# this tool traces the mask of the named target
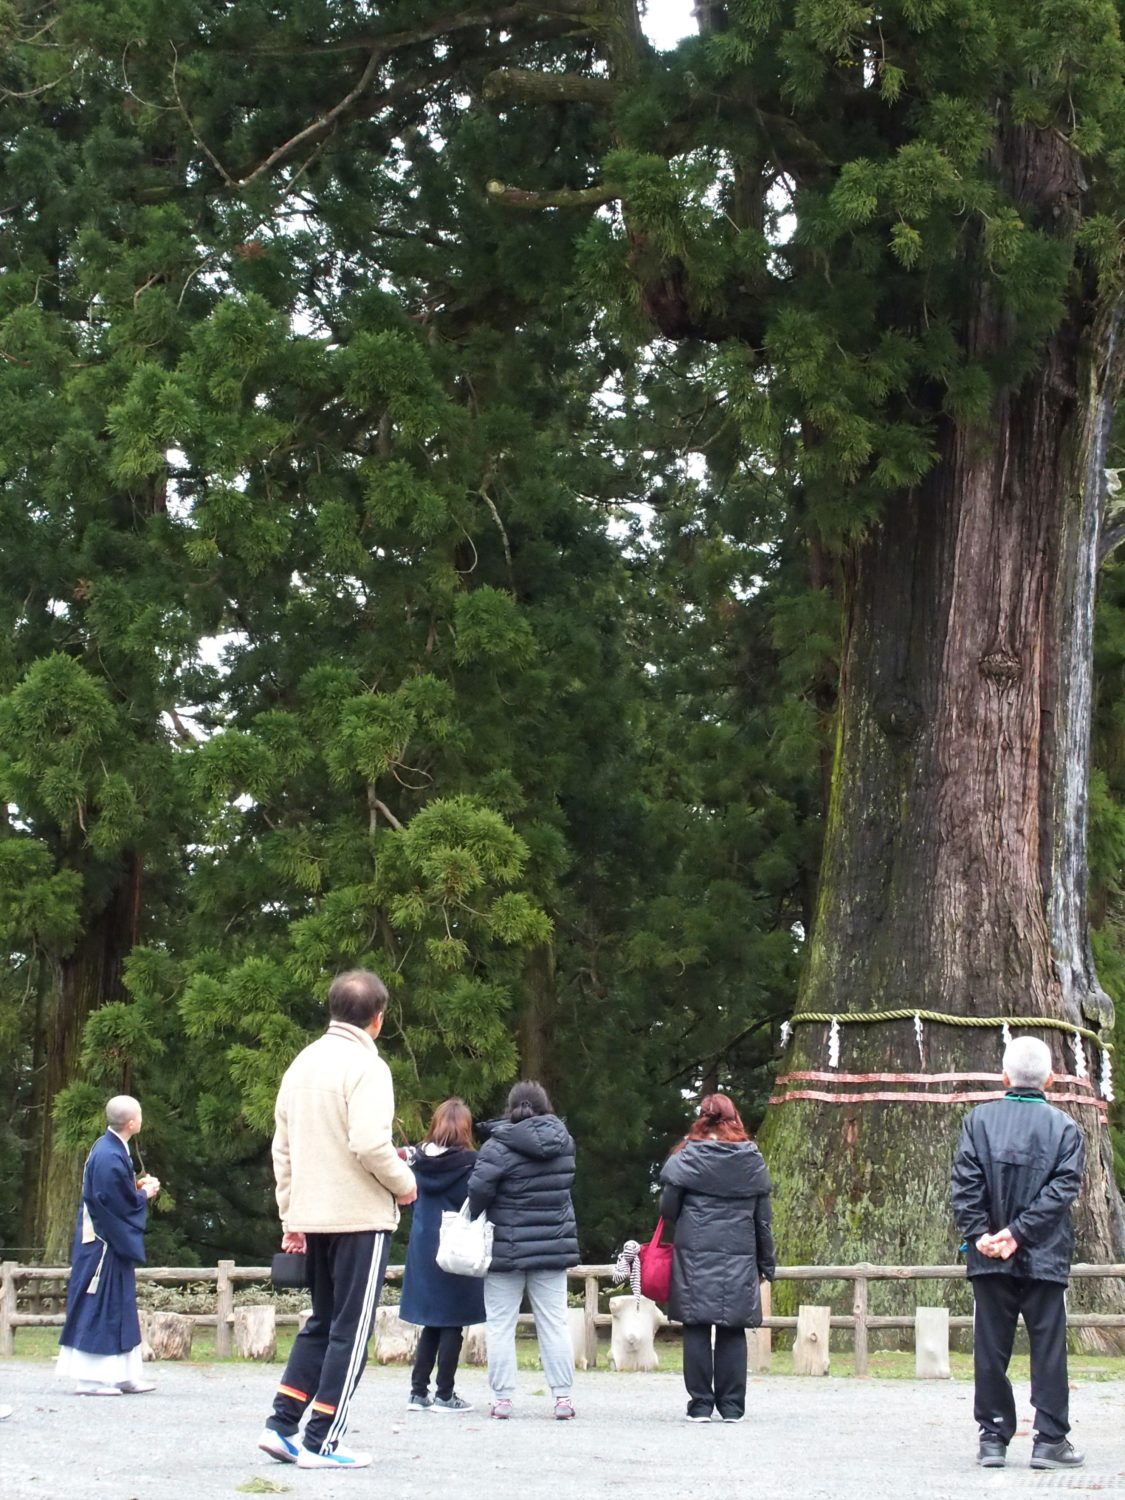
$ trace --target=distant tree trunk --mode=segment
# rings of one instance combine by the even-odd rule
[[[548,942],[535,949],[529,956],[524,971],[523,1004],[519,1015],[518,1032],[521,1076],[539,1081],[551,1092],[553,1073],[549,1040],[553,1024],[556,1002],[556,965],[554,943]]]
[[[955,1015],[1052,1017],[1095,1028],[1112,1024],[1112,1006],[1093,973],[1086,928],[1086,800],[1096,556],[1106,443],[1118,378],[1120,309],[1096,314],[1079,301],[1046,344],[1038,371],[999,400],[993,426],[975,433],[944,422],[938,464],[917,492],[890,500],[883,521],[847,556],[837,742],[816,916],[798,1011],[857,1013],[905,1007]],[[964,1105],[884,1102],[837,1104],[792,1100],[770,1108],[762,1138],[778,1188],[778,1239],[787,1262],[950,1262],[957,1245],[948,1206],[948,1169]],[[840,1072],[997,1073],[1001,1055],[1001,1032],[927,1024],[920,1058],[912,1021],[841,1027]],[[1069,1104],[1090,1146],[1088,1174],[1078,1212],[1079,1256],[1093,1260],[1125,1259],[1125,1217],[1113,1179],[1106,1117],[1091,1105]],[[1008,173],[1034,214],[1065,187],[1066,149],[1046,133],[1010,131],[1005,141]],[[964,329],[968,358],[985,360],[1007,342],[1005,321],[983,292]],[[780,1072],[827,1071],[827,1026],[798,1026]],[[1052,1045],[1057,1073],[1075,1074],[1074,1050],[1059,1032],[1039,1031]],[[787,1087],[856,1093],[857,1085],[799,1082]],[[936,1093],[989,1088],[989,1084],[934,1085]],[[1096,1079],[1098,1050],[1085,1045],[1086,1066]],[[1080,1293],[1092,1306],[1108,1287]]]
[[[45,1101],[34,1182],[33,1215],[26,1226],[30,1244],[43,1247],[47,1262],[66,1261],[70,1248],[84,1151],[70,1151],[57,1141],[51,1110],[58,1093],[78,1078],[82,1035],[87,1018],[103,1003],[122,997],[122,965],[138,938],[142,877],[142,858],[133,854],[126,862],[124,874],[103,910],[89,921],[72,954],[53,965],[56,978],[42,1010],[47,1042],[43,1096]]]

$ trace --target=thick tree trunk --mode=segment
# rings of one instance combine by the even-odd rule
[[[48,1264],[67,1260],[70,1248],[84,1151],[73,1152],[57,1141],[51,1109],[60,1091],[79,1078],[82,1034],[87,1019],[103,1002],[122,998],[123,963],[138,937],[141,891],[142,859],[136,855],[128,858],[122,878],[104,909],[89,922],[71,955],[53,965],[55,980],[43,1012],[47,1040],[41,1134],[37,1143],[32,1204],[26,1229],[30,1244],[43,1247]]]
[[[535,949],[529,956],[524,969],[523,1001],[518,1022],[518,1038],[521,1078],[539,1080],[550,1093],[554,1081],[550,1041],[556,1010],[557,996],[555,947],[552,941]]]
[[[1112,1007],[1096,982],[1086,935],[1086,783],[1095,559],[1105,445],[1115,387],[1119,314],[1115,310],[1084,330],[1069,322],[1052,338],[1037,374],[1005,397],[987,434],[945,429],[940,462],[920,491],[888,505],[883,523],[848,557],[837,744],[817,914],[798,1012],[862,1013],[901,1008],[970,1017],[1047,1017],[1096,1029],[1112,1019]],[[786,1261],[949,1263],[958,1244],[948,1207],[948,1168],[966,1102],[832,1102],[783,1097],[803,1091],[845,1095],[907,1091],[952,1095],[1000,1087],[977,1078],[931,1085],[785,1079],[794,1072],[830,1073],[826,1025],[798,1025],[762,1134],[778,1188],[778,1239]],[[1001,1032],[926,1023],[920,1047],[912,1020],[840,1027],[840,1074],[999,1074]],[[1125,1261],[1125,1215],[1113,1181],[1107,1124],[1090,1088],[1079,1081],[1060,1087],[1089,1144],[1089,1167],[1077,1218],[1081,1259]],[[973,356],[996,348],[1004,333],[998,317],[983,304],[967,335]],[[1050,1043],[1059,1075],[1076,1075],[1075,1051],[1064,1033],[1030,1026]],[[1102,1286],[1075,1295],[1091,1305],[1118,1292]],[[1097,1080],[1098,1049],[1084,1045],[1085,1069]]]

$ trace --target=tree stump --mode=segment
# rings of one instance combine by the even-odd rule
[[[171,1312],[154,1312],[149,1315],[148,1336],[155,1360],[182,1360],[190,1358],[194,1331],[194,1320],[188,1316]]]
[[[236,1307],[234,1312],[233,1333],[235,1351],[241,1358],[262,1361],[273,1361],[277,1354],[276,1311],[272,1304],[258,1305]]]
[[[400,1363],[412,1363],[416,1351],[419,1335],[419,1328],[402,1320],[399,1316],[397,1306],[387,1306],[377,1308],[375,1328],[375,1356],[379,1364]]]
[[[151,1313],[142,1310],[139,1314],[139,1319],[141,1331],[141,1357],[143,1362],[151,1362],[155,1360],[156,1356],[150,1340],[150,1331]]]
[[[916,1308],[915,1332],[916,1354],[916,1379],[949,1379],[951,1374],[949,1355],[949,1309],[944,1307],[920,1307]]]
[[[829,1343],[831,1310],[828,1306],[807,1305],[801,1304],[798,1310],[798,1324],[793,1348],[794,1374],[826,1376],[829,1371]]]
[[[487,1349],[486,1324],[480,1323],[466,1327],[464,1334],[461,1358],[461,1364],[477,1366],[487,1366]]]
[[[612,1319],[610,1364],[617,1371],[648,1371],[658,1368],[659,1363],[655,1348],[655,1333],[669,1321],[657,1304],[648,1298],[623,1295],[608,1299]]]

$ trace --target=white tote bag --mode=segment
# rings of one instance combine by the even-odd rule
[[[478,1278],[484,1277],[490,1266],[492,1255],[493,1227],[483,1213],[473,1220],[466,1202],[458,1212],[443,1211],[436,1260],[439,1267],[448,1273]]]

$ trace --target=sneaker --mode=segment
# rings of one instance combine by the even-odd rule
[[[555,1419],[561,1421],[575,1419],[576,1413],[572,1399],[568,1397],[560,1397],[555,1400],[554,1415]]]
[[[1006,1457],[1007,1445],[999,1437],[982,1435],[980,1439],[977,1462],[981,1468],[1002,1468],[1006,1466]]]
[[[140,1394],[152,1392],[157,1388],[154,1382],[127,1382],[120,1385],[119,1388],[123,1394]]]
[[[427,1395],[421,1396],[415,1393],[411,1393],[407,1403],[407,1412],[422,1412],[430,1410],[434,1404],[434,1400]]]
[[[710,1423],[712,1416],[712,1411],[709,1409],[705,1410],[689,1407],[685,1414],[685,1420],[698,1423]]]
[[[75,1394],[81,1396],[120,1396],[125,1393],[116,1386],[101,1386],[91,1382],[83,1382],[76,1386]]]
[[[432,1403],[434,1412],[468,1412],[474,1409],[473,1405],[455,1393],[449,1398],[434,1397]]]
[[[738,1423],[744,1421],[744,1413],[738,1413],[726,1414],[720,1413],[722,1423]]]
[[[507,1398],[498,1398],[491,1403],[490,1410],[490,1417],[499,1420],[507,1420],[511,1418],[513,1409],[512,1401]]]
[[[340,1470],[367,1467],[373,1462],[371,1454],[351,1451],[341,1446],[330,1452],[315,1452],[302,1445],[299,1449],[296,1461],[297,1467],[303,1469],[335,1469]]]
[[[293,1463],[297,1461],[300,1448],[298,1434],[285,1435],[266,1427],[259,1437],[257,1447],[281,1463]]]
[[[1048,1442],[1037,1438],[1034,1442],[1030,1467],[1039,1470],[1075,1468],[1083,1466],[1085,1462],[1085,1454],[1075,1449],[1066,1438],[1056,1442]]]

